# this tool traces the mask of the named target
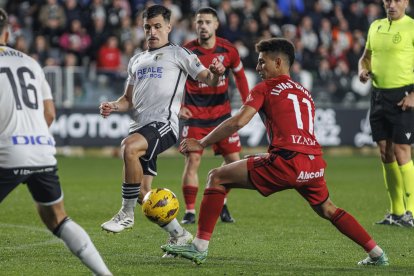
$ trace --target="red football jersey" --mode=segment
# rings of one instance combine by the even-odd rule
[[[206,49],[200,46],[197,40],[193,40],[183,46],[197,55],[203,65],[208,68],[214,58],[218,58],[222,62],[226,69],[225,73],[221,78],[217,87],[212,87],[188,77],[186,84],[183,105],[191,111],[193,115],[192,118],[183,122],[186,125],[202,127],[207,127],[216,126],[231,116],[231,109],[228,91],[229,78],[230,69],[235,74],[243,74],[241,78],[236,78],[238,88],[243,100],[247,97],[248,91],[247,81],[244,75],[244,70],[237,49],[228,41],[222,38],[216,37],[216,45],[211,49]]]
[[[318,155],[322,154],[321,148],[316,139],[314,133],[314,123],[315,107],[309,91],[286,75],[282,75],[275,78],[263,81],[254,87],[251,91],[245,103],[245,104],[254,108],[259,112],[264,121],[270,142],[269,150],[275,148],[284,149],[309,154]]]

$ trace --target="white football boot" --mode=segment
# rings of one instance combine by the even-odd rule
[[[103,230],[114,233],[119,233],[125,229],[132,228],[134,224],[134,216],[128,216],[124,211],[123,213],[122,208],[112,219],[102,224],[101,227]]]

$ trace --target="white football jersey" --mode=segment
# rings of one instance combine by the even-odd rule
[[[45,78],[44,72],[38,63],[32,58],[21,52],[6,46],[0,46],[0,147],[0,168],[27,168],[57,165],[54,155],[56,150],[53,136],[51,136],[44,115],[44,107],[43,100],[52,99],[51,90]]]
[[[154,50],[147,50],[132,57],[128,66],[128,76],[127,85],[133,85],[133,94],[132,101],[134,109],[133,119],[130,125],[130,131],[134,131],[154,121],[169,123],[176,136],[178,137],[178,114],[180,109],[185,83],[188,75],[195,79],[199,73],[206,69],[201,63],[196,55],[187,49],[170,43],[165,46]]]

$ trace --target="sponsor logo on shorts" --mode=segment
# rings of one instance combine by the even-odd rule
[[[239,136],[232,136],[228,138],[228,142],[230,143],[234,143],[239,142],[240,138],[239,140]]]
[[[52,167],[48,167],[50,168],[31,169],[14,169],[13,171],[14,175],[29,175],[35,173],[42,173],[51,172],[55,169]]]
[[[299,182],[303,182],[309,180],[322,177],[324,176],[324,168],[323,168],[318,171],[309,172],[307,171],[301,171],[298,177],[297,176],[297,181]]]

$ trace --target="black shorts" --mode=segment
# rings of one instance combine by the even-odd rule
[[[414,85],[410,85],[405,87],[390,89],[383,89],[373,88],[371,99],[370,122],[373,140],[376,142],[383,140],[391,139],[395,144],[412,144],[414,141],[414,111],[410,109],[411,110],[402,111],[401,107],[396,105],[405,97],[406,93],[410,93],[414,89]]]
[[[158,155],[166,150],[176,144],[177,138],[172,130],[170,125],[165,123],[159,122],[153,122],[129,134],[138,133],[145,137],[148,144],[148,148],[145,155],[140,158],[140,162],[143,169],[144,175],[148,175],[157,176],[157,168],[156,163]]]
[[[22,183],[27,184],[30,192],[34,200],[41,205],[51,205],[62,200],[63,199],[63,195],[60,184],[56,166],[52,166],[48,167],[26,168],[16,168],[10,169],[0,168],[0,202],[15,188]]]

